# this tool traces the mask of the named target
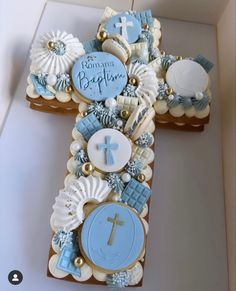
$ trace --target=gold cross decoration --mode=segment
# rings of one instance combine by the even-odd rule
[[[120,214],[116,213],[114,218],[109,217],[108,216],[107,221],[112,223],[113,224],[112,227],[111,233],[107,244],[110,245],[112,245],[116,231],[116,229],[117,225],[121,225],[120,226],[124,225],[124,222],[122,221],[117,220],[119,219],[119,215]]]

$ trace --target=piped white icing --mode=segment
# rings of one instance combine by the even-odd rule
[[[69,72],[74,62],[77,58],[85,53],[83,46],[80,42],[78,38],[76,38],[71,34],[67,34],[65,31],[63,32],[59,31],[53,31],[49,32],[42,36],[33,43],[30,56],[32,61],[32,65],[33,73],[42,73],[55,74],[55,75],[64,73]],[[58,54],[54,53],[48,48],[48,44],[50,41],[55,43],[59,42],[64,45],[64,49],[63,53]]]

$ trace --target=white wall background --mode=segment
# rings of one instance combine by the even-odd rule
[[[227,230],[228,252],[229,276],[230,290],[236,290],[236,184],[235,180],[236,166],[236,104],[235,100],[236,92],[235,87],[236,75],[235,71],[236,61],[235,53],[236,35],[235,29],[236,27],[235,17],[236,9],[235,0],[230,0],[230,1],[221,17],[217,27],[218,31],[218,44],[219,54],[221,101],[222,115],[223,155],[224,181],[225,196],[226,214]]]

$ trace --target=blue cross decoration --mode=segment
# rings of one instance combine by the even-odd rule
[[[32,74],[31,73],[30,78],[32,82],[36,92],[37,92],[38,95],[45,96],[50,96],[55,95],[44,86],[39,83],[38,78],[36,75]]]
[[[97,131],[103,128],[102,127],[102,126],[97,118],[94,113],[90,113],[90,114],[78,121],[75,126],[77,130],[81,133],[86,141],[88,141],[93,134]]]
[[[141,32],[141,26],[140,21],[133,16],[133,15],[126,13],[122,13],[113,16],[109,18],[105,26],[105,28],[109,35],[114,34],[119,34],[129,42],[127,43],[133,43],[137,41]]]
[[[131,207],[136,209],[138,213],[141,213],[145,204],[149,198],[151,194],[151,190],[139,182],[134,179],[131,179],[122,193],[121,198],[122,202],[126,203]]]
[[[111,136],[105,136],[105,143],[103,144],[97,144],[97,149],[100,150],[104,150],[105,152],[105,161],[106,165],[113,165],[114,163],[114,159],[112,154],[112,150],[117,150],[119,147],[119,145],[115,143],[113,145],[111,142]]]
[[[77,253],[77,249],[72,245],[70,246],[66,246],[63,248],[58,261],[57,264],[57,268],[67,273],[75,275],[79,277],[81,276],[81,272],[80,268],[75,266],[74,263],[75,258],[78,256]]]

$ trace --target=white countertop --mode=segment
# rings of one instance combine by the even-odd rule
[[[214,62],[215,66],[211,73],[213,98],[210,123],[202,133],[194,133],[157,129],[156,160],[150,218],[150,231],[148,241],[143,291],[227,291],[227,269],[222,169],[220,135],[220,125],[217,66],[216,32],[214,26],[162,19],[163,37],[162,48],[169,52],[177,55],[194,56],[200,53]],[[55,197],[63,183],[74,121],[73,117],[63,116],[37,112],[29,109],[24,98],[25,94],[26,80],[29,70],[29,62],[24,71],[3,130],[0,142],[0,227],[1,231],[0,250],[1,257],[0,266],[0,290],[8,291],[17,287],[8,284],[7,275],[11,270],[18,269],[23,273],[24,281],[16,288],[23,291],[103,290],[104,287],[87,286],[53,279],[46,277],[48,251],[51,235],[49,221]],[[71,32],[82,40],[94,37],[102,10],[93,8],[49,2],[45,9],[36,36],[52,29],[59,29]]]

